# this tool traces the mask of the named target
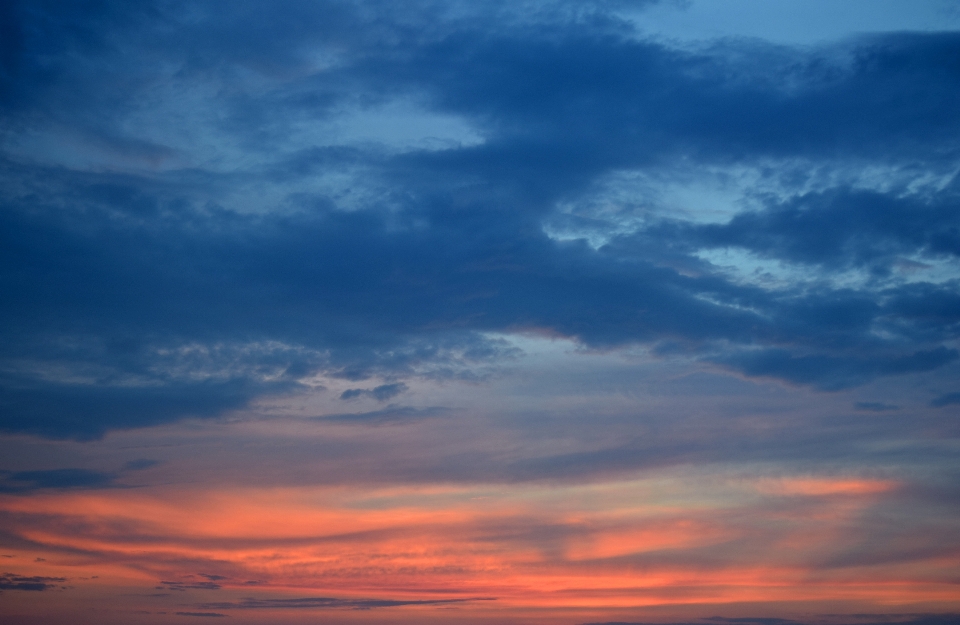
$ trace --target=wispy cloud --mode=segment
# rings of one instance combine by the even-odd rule
[[[383,423],[410,422],[421,419],[443,416],[450,413],[451,409],[439,406],[420,408],[392,404],[381,410],[357,413],[337,413],[314,418],[322,421],[348,423]]]
[[[349,389],[340,394],[340,399],[346,400],[353,399],[360,397],[369,397],[379,401],[385,401],[393,398],[402,393],[408,389],[407,385],[403,383],[395,383],[391,384],[386,384],[375,387],[372,389]]]
[[[35,591],[43,591],[61,587],[61,584],[66,582],[67,578],[55,577],[33,576],[25,576],[8,573],[0,574],[0,590]]]
[[[403,606],[453,604],[474,601],[489,601],[493,598],[442,599],[400,600],[372,599],[349,599],[322,597],[307,597],[288,599],[262,599],[248,598],[235,603],[214,603],[200,604],[199,607],[206,609],[306,609],[333,608],[364,609],[385,608]]]

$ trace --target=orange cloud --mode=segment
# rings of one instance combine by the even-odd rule
[[[859,539],[850,529],[873,501],[896,489],[894,481],[797,477],[752,481],[754,494],[795,497],[794,503],[768,505],[737,486],[694,485],[682,500],[663,501],[654,485],[638,482],[545,488],[530,485],[375,489],[308,488],[209,490],[112,490],[0,497],[7,532],[26,546],[16,553],[24,563],[34,552],[46,558],[21,572],[84,579],[85,593],[99,584],[123,584],[174,592],[199,602],[238,595],[376,597],[397,601],[496,598],[497,610],[624,608],[643,606],[759,602],[856,602],[895,603],[955,601],[954,577],[960,562],[957,554],[846,563],[832,562]],[[223,598],[222,605],[240,605]]]
[[[757,488],[761,493],[775,495],[825,496],[836,495],[847,495],[851,496],[879,494],[896,488],[900,485],[898,481],[839,478],[789,477],[787,478],[764,479],[757,481]]]

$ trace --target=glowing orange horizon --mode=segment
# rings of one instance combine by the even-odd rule
[[[545,492],[522,486],[476,487],[401,488],[356,490],[304,488],[210,490],[115,490],[0,497],[9,531],[36,548],[14,552],[24,574],[85,578],[84,587],[117,581],[149,588],[166,582],[202,590],[206,574],[222,589],[293,594],[324,593],[340,596],[496,598],[498,605],[520,608],[589,608],[697,604],[855,600],[887,605],[956,600],[956,587],[947,573],[957,569],[958,553],[926,558],[919,571],[915,562],[859,566],[817,566],[843,543],[851,525],[866,507],[899,486],[891,481],[838,478],[795,477],[748,480],[727,484],[729,502],[722,506],[692,489],[684,505],[667,505],[637,482],[560,487]],[[44,562],[28,562],[33,553],[43,553]]]

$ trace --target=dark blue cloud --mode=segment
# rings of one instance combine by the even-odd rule
[[[11,472],[0,472],[0,492],[26,492],[41,489],[101,488],[111,486],[114,482],[114,476],[110,474],[78,468]]]
[[[960,253],[957,178],[938,187],[861,189],[845,183],[805,192],[803,176],[726,223],[707,225],[678,217],[650,219],[614,234],[598,249],[581,240],[557,241],[543,231],[560,202],[584,197],[604,175],[639,169],[668,177],[680,167],[761,167],[789,159],[821,168],[879,165],[917,176],[948,171],[958,159],[960,34],[873,36],[813,51],[736,40],[684,51],[641,39],[609,10],[617,3],[496,4],[482,11],[466,4],[420,3],[398,10],[383,3],[318,2],[149,4],[36,2],[4,5],[9,37],[0,48],[0,110],[11,137],[0,155],[0,339],[0,429],[52,437],[94,438],[113,428],[143,427],[185,417],[214,417],[265,394],[297,392],[304,377],[318,373],[361,381],[375,376],[456,375],[513,353],[488,334],[532,331],[562,336],[602,350],[645,342],[664,358],[680,352],[745,374],[835,390],[886,376],[928,372],[954,361],[960,310],[956,278],[932,282],[895,280],[902,263],[953,261]],[[413,101],[427,113],[461,118],[481,139],[437,149],[313,144],[295,120],[329,121],[398,101]],[[733,247],[820,273],[820,284],[765,286],[733,280],[696,254]],[[405,386],[394,382],[342,393],[387,401]],[[325,190],[310,185],[325,175],[353,176],[349,189]],[[832,286],[829,277],[842,270],[862,273],[862,286]],[[268,197],[249,211],[238,198]]]
[[[197,606],[204,609],[319,609],[323,608],[336,609],[368,609],[396,607],[410,605],[437,605],[454,604],[475,601],[487,601],[493,599],[487,598],[404,600],[370,599],[346,599],[326,597],[306,597],[289,599],[266,599],[246,598],[236,603],[205,603]]]
[[[507,182],[532,184],[540,194],[568,190],[604,170],[657,164],[679,157],[691,157],[701,162],[742,162],[764,157],[879,157],[881,162],[951,160],[956,157],[955,135],[958,119],[953,104],[958,94],[956,56],[960,38],[955,34],[892,36],[865,40],[847,52],[853,59],[845,63],[835,62],[829,53],[806,55],[758,43],[730,42],[696,53],[682,52],[604,32],[592,35],[580,29],[561,32],[544,28],[492,35],[488,32],[454,32],[399,67],[391,63],[378,79],[411,81],[434,94],[442,107],[482,119],[495,141],[457,154],[429,156],[447,163],[447,171],[468,171]]]
[[[450,414],[450,409],[438,406],[423,408],[417,408],[406,406],[391,405],[380,410],[358,413],[343,413],[327,415],[315,418],[317,420],[346,423],[364,424],[403,423]]]
[[[340,399],[347,400],[362,397],[369,397],[379,401],[387,401],[409,389],[405,383],[393,383],[378,386],[372,389],[349,389],[341,393]]]
[[[933,350],[916,352],[911,354],[894,356],[881,359],[855,356],[841,357],[818,355],[796,355],[787,350],[771,349],[743,351],[724,356],[717,361],[754,376],[770,376],[801,384],[811,384],[831,391],[859,385],[878,376],[930,371],[957,360],[960,355],[956,350],[941,347]]]
[[[688,245],[710,247],[740,247],[769,257],[836,268],[864,267],[876,273],[887,274],[899,255],[919,253],[933,256],[940,255],[957,256],[960,252],[960,218],[956,209],[960,195],[953,193],[940,193],[931,198],[917,197],[902,198],[893,194],[847,189],[834,189],[827,192],[802,195],[780,205],[772,205],[766,211],[741,213],[724,225],[693,227],[679,237]]]
[[[135,459],[137,460],[132,460],[125,463],[122,468],[125,471],[137,471],[142,470],[156,466],[161,463],[159,461],[150,459]]]
[[[934,407],[942,407],[960,403],[960,393],[954,392],[956,393],[948,393],[940,396],[931,401],[930,405]]]
[[[159,461],[144,459],[128,461],[118,471],[110,472],[97,471],[81,468],[68,468],[22,471],[0,471],[0,492],[17,493],[25,493],[45,489],[91,489],[110,488],[122,486],[118,479],[132,471],[139,471],[158,465]]]
[[[61,583],[67,581],[66,578],[34,576],[24,576],[8,573],[0,574],[0,590],[42,591],[59,588]]]
[[[856,402],[854,405],[855,409],[862,411],[875,412],[886,412],[899,410],[900,407],[896,405],[879,402]]]
[[[159,581],[164,586],[157,586],[156,589],[167,590],[184,591],[193,589],[208,590],[218,590],[222,587],[214,581],[194,581]]]
[[[54,437],[70,437],[86,439],[99,437],[107,429],[128,426],[132,424],[143,426],[162,423],[173,418],[192,416],[200,417],[216,415],[229,408],[243,406],[255,393],[241,380],[226,383],[186,385],[172,384],[159,387],[132,388],[91,385],[36,384],[29,388],[4,388],[0,394],[0,405],[3,409],[0,428]]]

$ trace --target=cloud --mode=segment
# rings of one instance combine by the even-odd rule
[[[120,480],[125,473],[143,470],[161,464],[155,460],[140,459],[127,462],[117,471],[111,472],[98,471],[82,468],[67,468],[21,471],[0,471],[0,492],[25,493],[46,489],[62,490],[77,490],[119,488],[126,486]]]
[[[959,129],[956,33],[888,34],[805,50],[735,39],[683,50],[643,38],[613,11],[618,3],[415,4],[400,11],[379,3],[289,2],[280,11],[252,2],[224,17],[220,2],[197,2],[188,13],[167,2],[65,9],[55,2],[5,7],[14,19],[0,56],[3,113],[13,130],[0,156],[0,282],[9,296],[0,311],[0,429],[53,438],[96,439],[109,430],[151,426],[189,417],[210,418],[246,407],[259,397],[311,390],[310,376],[397,380],[371,389],[355,386],[340,395],[390,401],[414,378],[481,377],[517,353],[491,336],[529,332],[564,337],[595,350],[645,345],[665,360],[681,353],[743,374],[835,391],[882,377],[929,372],[954,362],[960,319],[957,296],[957,133]],[[746,187],[731,218],[707,225],[688,210],[596,195],[599,182],[622,172],[642,173],[656,184],[709,168],[753,172],[764,185]],[[730,248],[794,268],[795,276],[778,284],[736,279],[701,254]],[[566,241],[549,236],[544,225],[563,216],[605,232],[605,244],[591,245],[575,230]],[[423,121],[422,136],[397,142],[383,116],[401,109]],[[853,184],[847,172],[872,168],[893,172],[890,183]],[[907,280],[898,268],[935,266],[947,277]],[[380,119],[381,135],[356,133],[357,119]],[[609,207],[586,215],[562,213],[576,202]]]
[[[218,590],[222,587],[214,581],[203,581],[199,582],[195,581],[159,581],[164,586],[158,586],[157,589],[183,591],[195,589],[206,590]]]
[[[705,623],[724,623],[750,625],[802,625],[797,621],[786,619],[771,617],[739,618],[711,617],[707,617],[698,620],[685,622],[665,623],[662,625],[702,625]],[[590,623],[585,623],[582,625],[652,625],[651,623],[629,622],[618,622]]]
[[[1,475],[3,543],[36,573],[65,562],[154,581],[118,604],[169,601],[166,614],[203,618],[330,610],[446,608],[479,616],[481,595],[499,596],[497,615],[565,603],[744,605],[756,599],[793,605],[889,603],[892,578],[898,606],[950,594],[943,553],[957,553],[957,498],[950,414],[960,360],[960,149],[960,34],[898,32],[795,47],[742,38],[692,42],[650,38],[620,14],[627,2],[412,0],[326,0],[67,3],[38,0],[0,3],[0,430],[13,452]],[[761,614],[697,620],[698,625],[801,625]],[[44,590],[67,580],[5,574],[0,589]],[[913,625],[947,625],[956,615],[903,615]],[[848,618],[864,625],[898,620],[883,614]],[[818,625],[848,625],[841,617],[818,615]],[[311,587],[304,597],[269,593]]]
[[[960,239],[957,234],[960,221],[954,208],[958,195],[954,192],[941,192],[929,197],[844,188],[800,195],[781,204],[773,203],[765,210],[739,213],[725,225],[692,226],[680,236],[688,244],[713,247],[737,246],[774,258],[835,268],[866,267],[875,273],[888,273],[901,254],[960,255]]]
[[[27,492],[40,489],[70,489],[105,488],[113,485],[115,477],[110,474],[78,468],[11,472],[0,472],[0,492]]]
[[[816,355],[795,355],[787,351],[778,349],[745,351],[722,357],[717,361],[754,376],[769,376],[803,384],[812,384],[826,390],[837,390],[859,385],[877,376],[929,371],[955,361],[960,355],[956,350],[940,347],[933,350],[904,355],[897,354],[881,359],[868,359],[860,357],[836,357]]]
[[[402,606],[455,604],[476,601],[492,601],[492,598],[425,599],[421,600],[356,599],[345,599],[325,597],[308,597],[288,599],[263,599],[247,598],[235,603],[210,603],[198,604],[202,609],[318,609],[322,608],[339,609],[367,609],[397,607]]]
[[[48,590],[60,587],[59,585],[67,581],[66,578],[54,577],[32,576],[21,576],[16,574],[4,573],[0,577],[0,590],[42,591]]]
[[[858,410],[872,412],[886,412],[899,410],[900,407],[896,405],[879,402],[855,402],[854,407]]]
[[[452,411],[448,408],[439,406],[419,408],[391,404],[381,410],[358,413],[337,413],[314,418],[318,421],[363,424],[394,423],[411,422],[426,418],[431,418],[446,415]]]
[[[149,459],[135,459],[137,460],[132,460],[125,463],[122,468],[123,471],[138,471],[150,468],[161,464],[160,461]]]
[[[930,405],[934,407],[943,407],[949,405],[960,403],[960,393],[948,393],[936,398],[930,402]]]
[[[340,399],[347,400],[362,397],[369,397],[381,402],[388,400],[409,389],[405,383],[394,383],[381,385],[369,390],[365,389],[348,389],[341,394]]]
[[[850,614],[818,615],[817,623],[828,623],[832,625],[952,625],[960,621],[960,615],[952,613],[909,614],[897,613],[888,614]],[[662,623],[662,625],[700,625],[713,622],[750,625],[805,625],[802,621],[772,617],[752,617],[738,618],[710,617],[695,621],[671,623]],[[646,623],[606,622],[604,623],[586,623],[582,625],[651,625]]]
[[[710,617],[703,620],[709,621],[727,623],[740,623],[754,625],[776,625],[780,624],[787,625],[797,622],[789,619],[776,618],[770,617],[757,617],[753,618],[747,617],[736,618],[714,617]]]
[[[100,436],[109,428],[152,425],[187,416],[203,417],[219,414],[225,410],[242,406],[258,393],[245,381],[238,380],[224,383],[174,384],[163,386],[131,387],[114,387],[102,385],[77,385],[50,383],[34,383],[31,388],[0,388],[0,405],[6,407],[0,420],[0,428],[9,431],[26,432],[56,438],[94,439]]]

